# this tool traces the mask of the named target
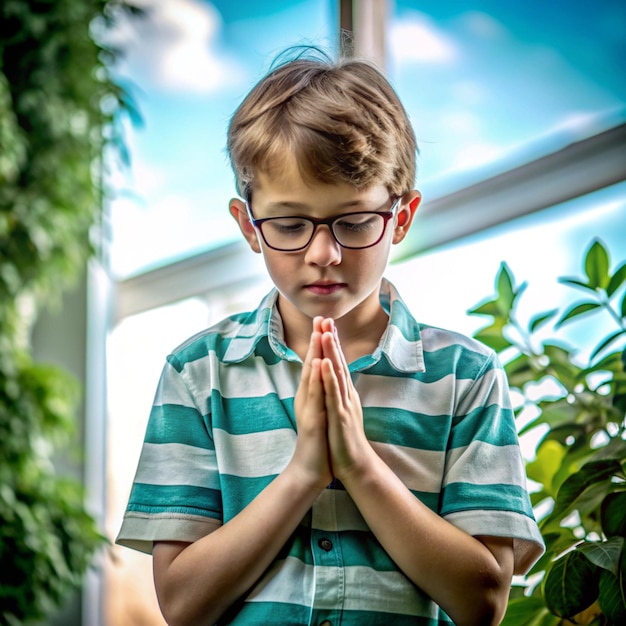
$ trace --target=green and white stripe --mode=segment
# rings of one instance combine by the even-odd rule
[[[299,358],[284,345],[274,290],[254,312],[233,316],[187,341],[168,357],[158,387],[128,507],[117,542],[149,553],[154,540],[194,541],[213,531],[243,509],[289,462],[297,440],[293,404],[302,367]],[[446,519],[472,535],[500,535],[514,538],[517,573],[527,570],[542,551],[542,541],[531,510],[505,374],[495,354],[479,342],[455,333],[417,324],[391,284],[383,280],[380,301],[391,319],[375,353],[349,365],[362,402],[365,431],[374,448],[417,498]],[[332,484],[319,497],[274,564],[247,597],[224,617],[224,624],[310,624],[327,619],[338,624],[416,624],[426,626],[450,624],[449,618],[399,571],[372,534],[343,486]],[[320,538],[330,539],[333,548],[326,552],[317,544]]]

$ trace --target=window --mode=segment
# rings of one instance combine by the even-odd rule
[[[626,188],[624,166],[615,156],[614,139],[599,152],[592,144],[583,160],[566,148],[624,124],[626,86],[620,64],[626,53],[623,35],[626,8],[620,0],[600,0],[595,3],[504,3],[484,0],[469,4],[395,0],[389,7],[387,71],[414,122],[421,151],[420,187],[426,200],[413,226],[414,235],[401,249],[388,273],[419,320],[470,334],[482,324],[480,319],[466,317],[466,310],[491,293],[500,261],[506,261],[519,282],[529,281],[524,313],[550,309],[564,297],[555,280],[559,276],[580,274],[579,259],[594,235],[609,246],[614,263],[622,260],[626,238]],[[123,312],[109,338],[109,388],[107,532],[112,539],[117,532],[132,480],[157,379],[166,354],[184,339],[232,311],[253,308],[270,286],[269,279],[248,259],[226,206],[235,189],[223,149],[229,116],[253,82],[267,70],[268,60],[288,45],[312,42],[336,49],[337,3],[317,0],[257,2],[172,0],[156,3],[151,21],[141,25],[126,25],[119,37],[132,43],[124,72],[138,84],[136,98],[146,122],[131,133],[132,176],[119,174],[120,199],[112,205],[112,266],[119,283],[118,310]],[[115,547],[106,565],[106,624],[164,624],[155,603],[149,557]],[[608,162],[615,172],[613,181],[602,179]],[[549,176],[538,160],[551,154]]]

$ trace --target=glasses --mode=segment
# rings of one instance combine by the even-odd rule
[[[393,216],[401,198],[396,198],[389,210],[381,212],[367,211],[353,212],[323,219],[295,216],[256,219],[252,215],[249,196],[246,200],[246,205],[251,222],[259,231],[264,241],[269,248],[279,251],[291,252],[302,250],[310,244],[319,225],[324,225],[328,226],[333,237],[338,244],[344,248],[351,249],[363,249],[371,247],[379,243],[383,236],[388,222]]]

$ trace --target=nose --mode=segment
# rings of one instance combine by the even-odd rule
[[[334,238],[328,225],[318,225],[311,241],[305,252],[305,262],[323,267],[331,265],[336,265],[341,262],[342,254],[341,247]]]

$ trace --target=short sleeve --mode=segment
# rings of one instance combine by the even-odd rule
[[[509,537],[514,538],[515,574],[525,573],[544,551],[544,544],[534,517],[527,488],[527,481],[513,414],[506,375],[495,353],[490,353],[481,369],[460,396],[456,408],[446,457],[441,514],[449,521],[473,536],[482,535]]]
[[[183,369],[174,357],[169,357],[161,376],[148,422],[142,449],[123,522],[116,540],[117,544],[150,553],[153,541],[168,540],[192,542],[210,533],[221,525],[222,515],[221,493],[214,445],[207,418],[208,406],[204,409],[183,378]]]

